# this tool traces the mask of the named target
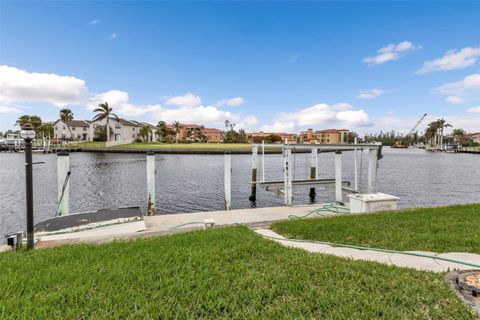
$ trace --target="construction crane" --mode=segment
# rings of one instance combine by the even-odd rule
[[[402,141],[398,140],[393,143],[392,148],[408,148],[408,145],[406,145],[406,141],[411,134],[416,131],[419,126],[423,120],[424,120],[427,115],[427,113],[425,113],[416,123],[413,128],[409,131]]]

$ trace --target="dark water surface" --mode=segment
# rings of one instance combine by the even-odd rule
[[[459,203],[480,203],[480,156],[471,154],[444,154],[412,149],[407,150],[384,148],[384,157],[380,162],[378,177],[378,191],[401,197],[399,207],[432,206]],[[81,212],[107,208],[127,206],[140,206],[145,213],[146,202],[146,155],[133,154],[71,153],[70,158],[71,177],[70,182],[70,212]],[[156,155],[156,166],[157,170],[156,191],[157,213],[193,212],[223,209],[223,155]],[[0,153],[0,244],[4,235],[25,228],[25,196],[24,153]],[[34,201],[36,222],[55,216],[57,193],[56,154],[34,154],[34,161],[42,161],[46,163],[34,165]],[[251,155],[232,155],[232,208],[249,208]],[[266,165],[266,180],[283,180],[281,155],[267,155],[265,159]],[[334,178],[334,153],[319,154],[319,166],[320,178]],[[283,205],[283,198],[259,188],[257,195],[257,206],[262,207]],[[295,179],[305,179],[309,170],[309,155],[295,154]],[[343,178],[353,183],[353,152],[343,152]],[[334,198],[334,189],[317,189],[318,202],[332,202]],[[308,204],[308,189],[296,189],[294,193],[294,204]],[[360,187],[365,189],[367,176],[367,157],[359,155],[358,162],[363,164]]]

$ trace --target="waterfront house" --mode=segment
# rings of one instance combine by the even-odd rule
[[[475,132],[477,133],[467,133],[460,138],[460,141],[467,142],[476,142],[480,143],[480,132]]]
[[[279,137],[279,140],[274,142],[280,143],[284,143],[286,142],[289,144],[293,144],[297,143],[298,137],[296,134],[289,133],[267,132],[259,131],[261,132],[254,132],[246,133],[247,141],[251,143],[253,142],[255,143],[259,143],[262,141],[269,142],[271,141],[266,141],[270,138],[275,137]]]
[[[114,144],[119,144],[132,143],[136,138],[141,138],[139,134],[141,128],[145,125],[142,123],[128,120],[120,118],[118,119],[111,117],[109,118],[110,134],[110,141]],[[101,120],[93,121],[91,123],[91,129],[93,129],[93,132],[106,125],[106,118]],[[93,134],[92,139],[93,139]]]
[[[220,130],[215,128],[204,128],[203,130],[203,134],[204,134],[207,140],[207,142],[212,143],[219,143],[223,141],[223,131]]]
[[[88,141],[93,139],[93,133],[90,129],[91,122],[87,120],[76,120],[66,121],[58,120],[53,124],[54,130],[54,139],[67,140],[84,141]]]
[[[300,143],[314,143],[335,144],[339,144],[348,143],[348,136],[349,130],[345,129],[330,129],[313,131],[311,128],[306,131],[301,132],[300,137]]]

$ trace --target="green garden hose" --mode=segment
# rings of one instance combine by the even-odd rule
[[[388,249],[384,249],[367,247],[351,245],[339,244],[332,243],[328,242],[324,242],[312,240],[302,240],[283,238],[262,235],[263,237],[268,238],[274,240],[295,242],[308,243],[314,243],[318,244],[329,245],[333,247],[339,247],[355,249],[362,250],[369,250],[378,252],[391,253],[401,254],[420,257],[426,258],[430,258],[435,260],[439,260],[465,265],[477,268],[480,268],[480,264],[473,263],[460,260],[453,259],[440,257],[426,254],[400,251]]]
[[[321,207],[307,213],[308,214],[302,215],[289,215],[288,218],[291,219],[296,219],[303,218],[307,217],[311,215],[317,215],[325,218],[325,214],[322,212],[332,212],[337,214],[340,215],[350,214],[350,210],[344,206],[340,206],[331,204],[326,204]]]

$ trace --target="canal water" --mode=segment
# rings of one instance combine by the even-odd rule
[[[480,156],[471,154],[455,154],[435,153],[413,149],[391,149],[387,147],[384,151],[384,158],[379,162],[378,181],[378,191],[401,197],[399,207],[417,207],[467,203],[480,203]],[[70,209],[72,213],[127,206],[140,206],[145,213],[146,203],[146,155],[139,154],[71,153],[70,158],[71,177],[70,182]],[[218,210],[223,210],[223,170],[224,158],[220,155],[156,155],[156,202],[158,214]],[[0,244],[5,235],[25,228],[25,196],[24,153],[0,153]],[[38,222],[54,216],[57,208],[56,154],[33,154],[34,162],[46,162],[34,165],[34,195],[35,221]],[[250,191],[251,155],[232,155],[232,205],[233,209],[250,207],[249,196]],[[281,155],[265,155],[265,180],[283,180],[282,168],[283,162]],[[319,178],[334,178],[334,153],[321,153],[319,157]],[[283,197],[259,188],[257,198],[257,207],[278,206],[283,205]],[[309,170],[310,157],[306,154],[294,154],[295,179],[305,179]],[[343,152],[343,178],[353,183],[353,152]],[[334,189],[317,188],[317,202],[334,202]],[[367,176],[367,156],[358,154],[358,166],[362,165],[360,188],[365,191]],[[294,204],[305,204],[309,202],[308,188],[294,190]],[[260,162],[259,179],[262,175]]]

